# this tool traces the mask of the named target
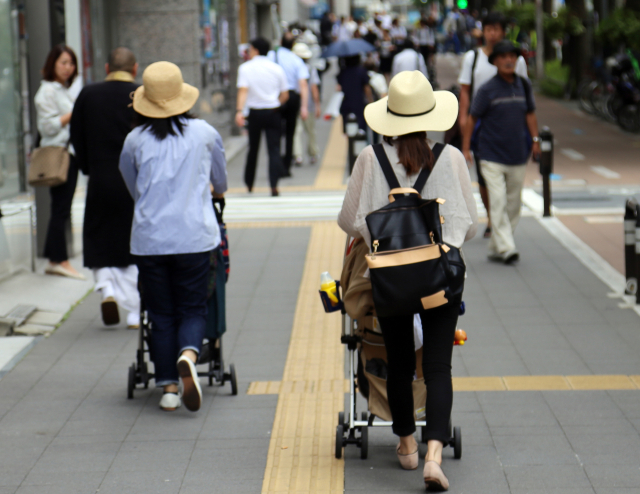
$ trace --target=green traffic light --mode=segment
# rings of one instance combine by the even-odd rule
[[[457,5],[459,9],[467,9],[468,5],[468,0],[457,0]]]

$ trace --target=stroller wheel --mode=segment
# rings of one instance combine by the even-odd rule
[[[342,458],[343,441],[344,431],[344,426],[341,424],[337,426],[336,430],[335,453],[335,458],[338,459]]]
[[[460,459],[462,454],[461,432],[461,428],[458,426],[454,427],[453,437],[454,459]]]
[[[134,363],[129,367],[128,372],[127,395],[128,400],[129,399],[133,399],[134,395],[133,394],[135,386],[136,371],[136,367]]]
[[[360,448],[360,455],[363,460],[367,459],[368,455],[368,427],[362,427],[361,429]]]
[[[230,364],[229,370],[230,370],[231,394],[234,396],[238,394],[237,381],[236,373],[234,364]]]
[[[141,376],[142,382],[144,385],[144,389],[148,389],[149,385],[150,377],[148,371],[148,364],[147,362],[143,362],[141,368]]]
[[[338,413],[338,425],[344,425],[345,423],[345,413],[346,412],[342,411]]]

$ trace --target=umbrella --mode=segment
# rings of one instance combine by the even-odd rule
[[[359,38],[356,38],[346,41],[335,42],[328,46],[326,50],[322,53],[321,57],[325,58],[334,57],[347,57],[369,52],[375,51],[375,47],[371,44]]]

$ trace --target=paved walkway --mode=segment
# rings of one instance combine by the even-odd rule
[[[343,461],[333,458],[337,413],[345,407],[344,347],[339,343],[340,316],[324,313],[317,298],[318,273],[325,270],[339,276],[345,237],[331,219],[343,191],[345,143],[334,122],[319,122],[323,163],[294,170],[294,180],[282,183],[282,197],[271,201],[263,190],[249,196],[242,188],[243,155],[229,162],[232,189],[227,201],[232,264],[227,303],[229,332],[224,339],[226,361],[236,363],[240,394],[231,397],[229,386],[206,388],[202,411],[165,413],[158,410],[159,389],[138,390],[133,400],[126,400],[126,370],[134,358],[138,333],[121,328],[104,328],[99,320],[97,295],[88,296],[54,334],[41,340],[0,383],[0,493],[94,493],[117,492],[168,493],[257,493],[422,492],[421,472],[400,471],[393,451],[397,440],[388,429],[373,429],[369,436],[369,460],[360,460],[357,447],[346,447]],[[458,324],[470,334],[467,346],[454,348],[454,424],[463,427],[463,459],[454,461],[446,449],[444,467],[455,493],[640,493],[640,318],[633,310],[618,308],[620,300],[607,296],[612,289],[600,279],[607,268],[597,255],[588,267],[563,245],[571,245],[556,220],[541,221],[529,210],[515,236],[523,258],[515,267],[487,262],[485,240],[475,239],[464,247],[469,269],[465,298],[469,310]],[[259,176],[266,187],[265,157],[262,153]]]

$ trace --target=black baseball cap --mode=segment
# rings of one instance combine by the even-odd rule
[[[502,40],[494,46],[493,50],[489,58],[489,63],[493,64],[495,57],[499,55],[509,53],[513,53],[517,56],[521,56],[521,50],[517,47],[509,40]]]

